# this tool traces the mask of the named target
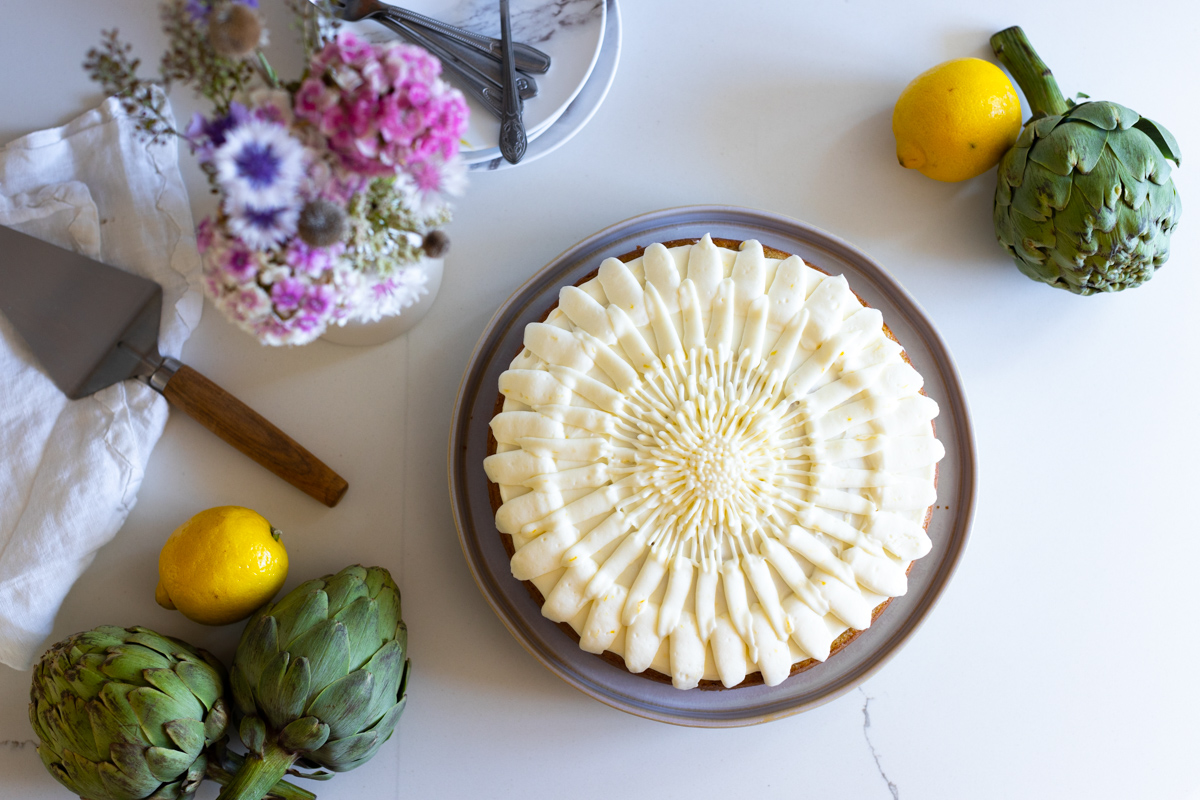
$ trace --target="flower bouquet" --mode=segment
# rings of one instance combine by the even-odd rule
[[[168,44],[156,81],[138,77],[139,62],[114,29],[89,54],[84,68],[137,119],[148,140],[179,137],[187,141],[220,200],[217,213],[196,227],[206,293],[229,319],[267,345],[305,345],[330,326],[400,314],[426,291],[421,259],[440,257],[449,242],[440,228],[450,220],[449,198],[463,189],[466,169],[457,152],[469,111],[461,93],[441,80],[441,63],[421,47],[405,44],[373,45],[338,27],[327,8],[301,0],[290,4],[303,34],[307,68],[298,81],[281,81],[262,52],[267,33],[255,0],[167,0],[161,7]],[[214,106],[209,117],[197,113],[184,131],[177,131],[167,110],[164,90],[175,84],[189,85]]]

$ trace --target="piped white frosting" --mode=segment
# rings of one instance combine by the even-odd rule
[[[546,322],[527,325],[523,350],[499,379],[504,409],[490,422],[498,451],[484,461],[488,477],[501,488],[496,527],[513,538],[512,575],[535,583],[544,596],[543,615],[573,625],[583,650],[620,654],[632,672],[655,668],[683,689],[712,678],[734,687],[757,669],[774,686],[801,660],[825,661],[835,640],[848,628],[866,629],[877,604],[905,593],[907,567],[932,547],[922,525],[935,496],[935,465],[945,452],[932,433],[937,404],[921,393],[922,379],[903,358],[900,346],[884,334],[880,312],[862,306],[841,276],[826,276],[797,258],[767,259],[759,242],[746,241],[737,252],[716,246],[707,235],[699,243],[669,249],[658,243],[627,264],[606,258],[594,280],[563,289]]]

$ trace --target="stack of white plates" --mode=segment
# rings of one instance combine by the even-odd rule
[[[524,101],[523,116],[529,146],[520,165],[536,160],[566,143],[590,120],[608,93],[619,61],[621,38],[618,0],[511,0],[510,7],[513,40],[529,44],[551,55],[552,65],[548,73],[532,76],[538,85],[538,95]],[[500,38],[499,6],[492,0],[462,0],[453,4],[442,0],[392,0],[394,4],[477,33]],[[468,95],[471,114],[461,153],[472,170],[493,170],[514,167],[501,157],[498,149],[499,121],[483,105]],[[366,20],[348,25],[369,40],[377,42],[390,41],[399,37],[374,21]],[[456,77],[448,71],[444,75],[452,85]]]

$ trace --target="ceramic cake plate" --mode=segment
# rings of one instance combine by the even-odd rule
[[[976,480],[975,446],[967,404],[956,367],[942,339],[914,299],[873,259],[842,240],[798,221],[779,215],[729,206],[693,206],[652,212],[614,225],[571,247],[535,274],[502,305],[484,331],[470,359],[455,403],[449,447],[449,482],[456,525],[467,563],[484,597],[510,632],[542,665],[585,694],[628,713],[668,723],[700,727],[729,727],[760,723],[808,710],[846,693],[875,673],[908,641],[941,595],[964,551],[974,511]],[[507,551],[495,526],[483,461],[487,454],[488,424],[494,414],[499,376],[522,348],[525,324],[540,320],[557,299],[560,288],[578,283],[607,257],[618,256],[654,242],[700,237],[707,233],[718,239],[758,239],[763,245],[798,255],[810,264],[832,274],[844,274],[851,288],[869,305],[878,309],[925,382],[925,392],[941,406],[935,430],[947,453],[939,465],[938,496],[928,529],[934,549],[912,565],[906,595],[894,599],[869,628],[829,659],[772,687],[760,685],[727,690],[681,689],[627,671],[579,648],[574,639],[545,617],[523,584],[511,576]]]

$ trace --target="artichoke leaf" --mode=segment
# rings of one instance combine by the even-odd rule
[[[387,710],[377,723],[367,730],[378,732],[383,740],[389,737],[397,724],[407,704],[407,696],[402,696],[399,701]]]
[[[325,621],[329,615],[328,596],[319,587],[303,594],[289,594],[279,604],[271,609],[271,615],[278,623],[278,649],[290,649],[294,640],[310,631],[313,627]],[[313,584],[321,584],[315,580]]]
[[[366,585],[367,570],[359,565],[339,572],[326,582],[324,590],[328,598],[328,605],[331,612],[335,614],[351,604],[360,597],[369,597]]]
[[[178,800],[181,798],[189,797],[184,792],[185,781],[181,779],[168,784],[164,784],[155,792],[144,800]]]
[[[235,673],[243,671],[250,686],[259,683],[263,669],[279,652],[279,628],[277,618],[268,614],[251,621],[245,630],[235,655]]]
[[[145,770],[144,776],[134,775],[129,775],[110,762],[102,762],[96,765],[96,770],[108,796],[116,798],[130,797],[135,798],[145,797],[155,791],[161,783],[150,774],[149,769]]]
[[[142,740],[144,720],[140,709],[134,706],[130,697],[135,689],[126,684],[108,683],[96,698],[84,704],[98,751],[103,754],[107,752],[109,746],[115,742],[138,742]],[[169,746],[169,742],[160,727],[155,733],[156,739],[150,741],[152,745]]]
[[[294,656],[286,651],[276,655],[262,672],[258,687],[259,706],[271,728],[279,731],[290,722],[303,714],[312,685],[311,664],[307,658]]]
[[[182,661],[175,669],[175,673],[191,694],[197,698],[206,709],[211,709],[223,693],[220,674],[205,666],[191,661]]]
[[[163,780],[156,777],[149,766],[144,753],[145,749],[142,745],[134,744],[114,744],[110,749],[109,760],[117,769],[131,780],[141,784],[155,786]],[[184,769],[194,760],[194,756],[188,756]],[[176,777],[179,773],[175,773],[167,778]]]
[[[1147,135],[1156,145],[1164,158],[1175,162],[1176,166],[1181,166],[1181,152],[1175,137],[1163,126],[1155,121],[1142,116],[1133,126]]]
[[[136,643],[167,657],[175,656],[181,652],[177,642],[153,631],[142,627],[134,627],[124,634],[122,641]]]
[[[1036,119],[1032,119],[1026,126],[1026,130],[1030,130],[1034,139],[1040,139],[1050,134],[1065,117],[1057,115],[1048,115]],[[1036,145],[1036,141],[1031,141],[1028,146],[1032,147]]]
[[[321,748],[328,740],[330,727],[311,715],[291,721],[279,734],[278,739],[279,746],[285,750],[293,753],[300,752],[310,752]]]
[[[1133,126],[1139,118],[1138,114],[1125,106],[1109,101],[1093,101],[1075,106],[1069,113],[1069,118],[1075,120],[1081,120],[1107,131],[1124,130]]]
[[[387,570],[377,567],[368,568],[365,582],[368,596],[377,597],[384,586],[390,584],[394,587],[394,584]]]
[[[256,709],[253,692],[245,670],[236,668],[230,671],[230,682],[236,708],[243,715],[252,714]]]
[[[202,717],[205,710],[204,705],[200,700],[189,688],[173,669],[146,669],[143,674],[145,681],[174,700],[178,707],[187,710],[187,715],[191,716]]]
[[[308,707],[307,713],[328,725],[330,739],[340,739],[354,734],[367,727],[375,719],[369,716],[376,682],[375,676],[368,669],[360,669],[327,686]]]
[[[336,620],[328,619],[316,625],[297,638],[288,647],[294,659],[305,658],[309,661],[311,680],[309,691],[309,699],[315,696],[327,685],[349,673],[349,663],[350,647],[346,625]]]
[[[381,588],[375,597],[375,601],[379,606],[379,641],[386,641],[396,636],[398,629],[402,625],[401,608],[401,601],[398,588],[388,573],[380,568],[372,568],[379,570],[382,574],[383,582]]]
[[[1111,210],[1115,209],[1123,194],[1123,189],[1120,177],[1120,164],[1111,152],[1106,152],[1097,163],[1094,169],[1087,175],[1074,175],[1075,190],[1096,213],[1104,209]]]
[[[1018,145],[1010,149],[1005,155],[999,167],[999,184],[1014,188],[1020,186],[1023,180],[1029,149]],[[1009,195],[1011,199],[1011,189]],[[1006,201],[1005,205],[1010,204]]]
[[[379,607],[375,601],[363,594],[339,611],[335,618],[346,626],[348,639],[351,649],[347,666],[352,670],[360,668],[378,649],[382,642],[378,634]]]
[[[67,749],[93,760],[99,760],[106,757],[109,745],[114,741],[127,741],[128,735],[117,739],[102,736],[102,742],[97,742],[89,708],[95,701],[84,703],[73,695],[67,695],[57,706],[40,702],[36,712],[38,721],[34,727],[43,743],[53,742],[59,751]],[[137,731],[136,717],[129,711],[133,731]]]
[[[1181,208],[1177,191],[1172,183],[1160,186],[1154,185],[1149,193],[1150,207],[1150,213],[1153,218],[1161,221],[1160,230],[1168,233],[1173,230]]]
[[[262,719],[252,714],[243,718],[240,724],[238,734],[247,750],[253,753],[262,754],[265,746],[267,732],[265,724]]]
[[[160,782],[169,782],[185,774],[197,759],[191,754],[168,748],[151,747],[146,749],[143,760],[153,777]]]
[[[373,731],[338,739],[331,739],[321,748],[310,755],[313,759],[335,771],[345,771],[352,762],[360,761],[368,757],[379,742],[379,734]]]
[[[172,667],[174,662],[168,657],[142,645],[132,644],[113,651],[106,659],[100,671],[110,679],[139,685],[144,682],[142,672],[147,669],[159,669]]]
[[[166,747],[172,746],[164,727],[167,723],[183,716],[178,706],[170,697],[155,689],[148,687],[139,687],[129,692],[128,697],[129,704],[137,715],[140,725],[141,734],[151,745]]]
[[[71,661],[79,661],[78,651],[84,647],[94,650],[105,650],[123,645],[129,633],[125,628],[112,625],[102,625],[81,634],[75,640],[75,645],[71,653]]]
[[[408,662],[404,661],[403,649],[398,641],[393,640],[385,645],[375,654],[364,668],[375,676],[375,680],[366,719],[360,730],[376,723],[389,708],[396,703],[401,694],[401,686],[406,675]]]
[[[81,665],[71,672],[71,681],[62,689],[70,691],[77,697],[95,697],[106,684],[110,683],[111,679],[107,677],[96,668],[85,665]],[[140,674],[136,680],[136,685],[142,684]],[[128,686],[128,682],[121,683]]]
[[[229,714],[227,705],[225,700],[222,698],[213,704],[204,720],[204,731],[205,741],[211,743],[219,740],[225,736],[229,723]]]
[[[1029,154],[1029,158],[1045,167],[1054,173],[1065,177],[1071,175],[1073,171],[1090,173],[1102,155],[1107,137],[1107,133],[1088,125],[1080,125],[1062,124],[1038,142]]]
[[[181,751],[192,754],[193,758],[200,755],[207,743],[204,734],[204,723],[197,719],[189,718],[172,719],[164,725],[164,729],[174,743],[175,747]]]
[[[1035,131],[1031,119],[1023,128],[1014,144],[1014,147],[1028,149],[1033,143],[1035,139]]]
[[[1055,211],[1064,207],[1070,198],[1072,181],[1057,175],[1034,161],[1029,161],[1026,166],[1024,183],[1020,192],[1014,194],[1011,210],[1037,222],[1046,221]]]
[[[1108,143],[1111,150],[1124,167],[1138,180],[1150,180],[1161,185],[1170,179],[1170,169],[1162,154],[1149,136],[1137,129],[1131,129],[1110,137]]]
[[[98,764],[71,751],[62,754],[62,759],[58,764],[60,769],[54,773],[56,778],[67,787],[85,797],[103,797],[108,793],[108,789],[101,777]],[[108,766],[115,771],[115,767]]]

